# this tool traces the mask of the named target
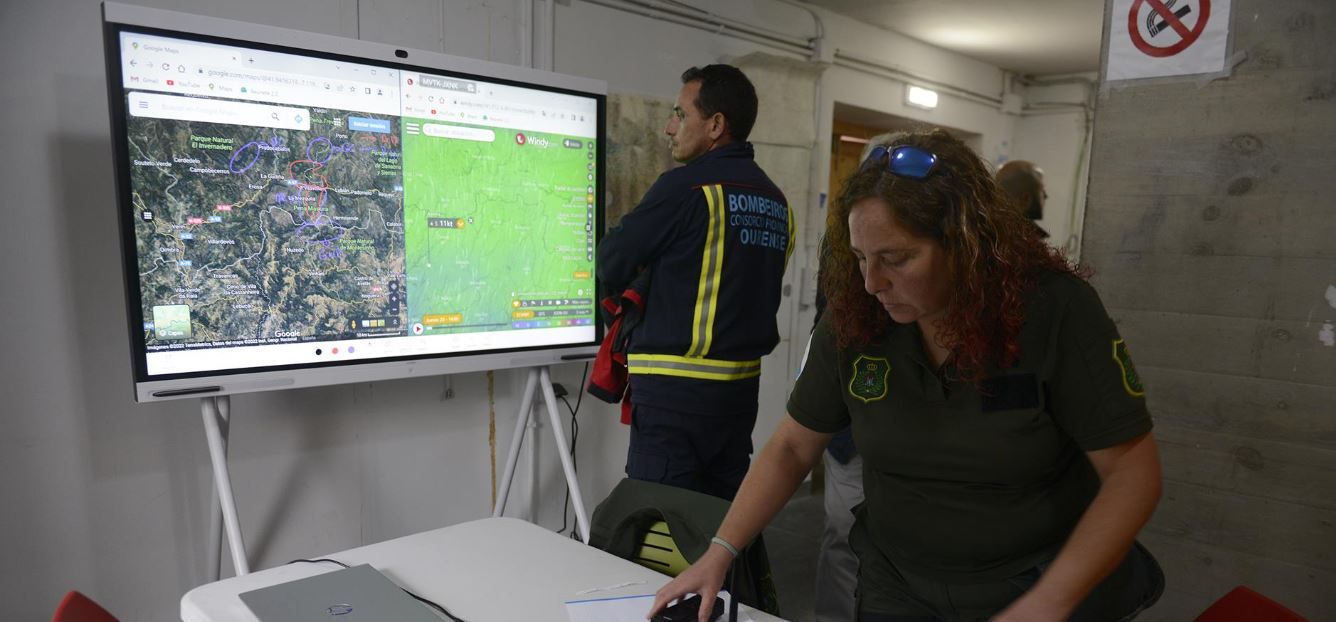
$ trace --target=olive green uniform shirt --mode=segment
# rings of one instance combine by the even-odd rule
[[[851,424],[855,443],[864,457],[865,503],[859,508],[857,520],[883,555],[908,570],[949,582],[991,581],[1015,575],[1056,554],[1097,492],[1100,481],[1085,453],[1128,442],[1152,429],[1142,387],[1121,339],[1092,286],[1069,274],[1043,274],[1029,296],[1019,340],[1020,360],[1009,370],[991,370],[981,389],[957,379],[949,363],[938,373],[928,361],[917,324],[896,325],[874,343],[838,350],[828,312],[815,330],[809,357],[790,397],[787,410],[799,424],[818,432],[833,433]]]

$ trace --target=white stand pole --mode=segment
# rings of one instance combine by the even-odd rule
[[[215,582],[220,580],[222,559],[223,518],[218,486],[215,482],[213,486],[214,493],[210,497],[210,515],[209,536],[206,547],[208,575],[208,582]],[[228,447],[230,416],[230,399],[224,398],[217,403],[219,415],[218,419],[224,459],[226,459]]]
[[[564,435],[562,423],[558,414],[555,395],[552,385],[549,368],[545,366],[529,369],[504,473],[493,516],[500,517],[504,512],[525,431],[531,412],[535,389],[541,389],[544,401],[570,493],[576,519],[583,541],[589,543],[590,527],[569,449]]]
[[[236,576],[243,576],[249,572],[226,460],[227,449],[226,438],[223,428],[230,415],[230,397],[205,397],[201,401],[202,416],[209,447],[214,476],[214,483],[224,525],[226,529]]]

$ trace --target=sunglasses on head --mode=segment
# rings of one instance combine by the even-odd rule
[[[882,159],[886,157],[886,167],[889,172],[898,176],[919,180],[925,179],[933,170],[938,159],[933,153],[917,147],[905,145],[897,146],[877,145],[869,154],[861,168],[879,165]]]

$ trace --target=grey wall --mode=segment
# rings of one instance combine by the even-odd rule
[[[1168,591],[1154,619],[1188,620],[1235,585],[1247,584],[1315,620],[1336,620],[1336,387],[1336,349],[1327,335],[1336,319],[1336,149],[1336,4],[1328,0],[1233,0],[1233,46],[1248,55],[1232,76],[1205,84],[1196,80],[1160,81],[1110,90],[1098,103],[1083,257],[1097,270],[1095,283],[1125,337],[1144,380],[1163,455],[1166,481],[1165,496],[1144,537],[1168,573]]]

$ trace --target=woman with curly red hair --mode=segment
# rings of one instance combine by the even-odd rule
[[[859,507],[849,541],[859,559],[857,610],[862,621],[1003,620],[1127,621],[1155,602],[1164,584],[1159,567],[1134,539],[1159,502],[1160,467],[1142,387],[1123,342],[1084,273],[1043,243],[1022,215],[1009,208],[983,162],[961,141],[940,130],[901,136],[874,148],[828,214],[823,289],[829,305],[814,334],[808,359],[788,402],[788,414],[751,468],[710,549],[694,565],[658,592],[652,612],[690,592],[711,603],[738,548],[753,540],[796,490],[834,433],[849,425],[864,462],[865,503]]]

